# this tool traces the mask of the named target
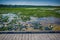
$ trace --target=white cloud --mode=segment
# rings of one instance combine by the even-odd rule
[[[60,4],[55,3],[43,2],[39,2],[33,1],[35,2],[31,1],[30,2],[28,1],[18,1],[20,2],[15,1],[17,2],[13,1],[11,2],[6,2],[1,4],[5,4],[10,5],[8,4],[17,5],[60,5]]]

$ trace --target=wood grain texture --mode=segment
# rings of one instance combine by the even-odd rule
[[[53,34],[0,34],[0,40],[60,40],[60,34],[55,34],[57,33]]]

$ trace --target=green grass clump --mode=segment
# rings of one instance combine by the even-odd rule
[[[38,8],[36,6],[35,10],[34,8],[10,8],[4,7],[6,8],[2,7],[0,9],[0,14],[9,13],[14,13],[18,15],[19,12],[21,12],[20,15],[30,16],[41,17],[51,17],[49,16],[58,17],[60,18],[60,13],[56,12],[56,11],[60,10],[60,7],[59,9],[57,8],[53,8],[47,9],[49,8],[42,8],[44,7],[40,8],[42,7]],[[52,9],[54,10],[51,10]]]

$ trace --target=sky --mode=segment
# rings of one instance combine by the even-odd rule
[[[4,4],[11,5],[49,5],[56,6],[60,6],[60,0],[0,0],[0,4]]]

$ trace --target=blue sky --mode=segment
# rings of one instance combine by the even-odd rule
[[[0,0],[0,4],[5,4],[10,5],[8,4],[17,5],[49,5],[60,6],[60,0]]]

